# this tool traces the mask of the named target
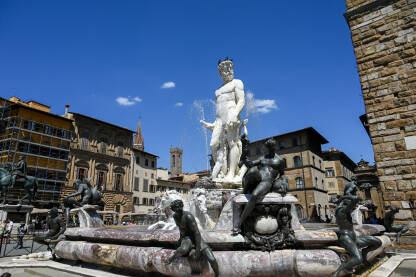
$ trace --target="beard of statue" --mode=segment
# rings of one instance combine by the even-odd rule
[[[222,79],[224,84],[229,82],[233,80],[234,78],[233,63],[230,61],[223,61],[225,62],[221,62],[218,66],[218,70],[220,75]]]

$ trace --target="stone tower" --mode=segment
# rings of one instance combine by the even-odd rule
[[[133,148],[143,151],[144,151],[144,140],[142,135],[141,124],[140,120],[139,119],[138,125],[135,136],[134,141]]]
[[[179,148],[175,147],[170,149],[170,166],[171,176],[173,177],[182,174],[182,156],[183,150]]]
[[[416,223],[416,210],[412,209],[416,202],[416,78],[416,0],[346,0],[347,11],[344,15],[350,28],[352,41],[357,62],[366,113],[364,122],[373,145],[376,165],[384,201],[384,206],[393,205],[397,206],[401,211],[395,216],[399,223]]]

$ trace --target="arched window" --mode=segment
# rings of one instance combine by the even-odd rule
[[[286,158],[283,158],[284,166],[284,168],[287,168],[287,162]]]
[[[297,177],[296,180],[296,188],[299,189],[303,189],[304,187],[303,179],[301,177]]]
[[[300,167],[302,166],[302,162],[301,161],[300,156],[295,156],[293,159],[295,168],[296,167]]]
[[[315,156],[312,156],[313,164],[314,167],[315,165]]]
[[[176,164],[175,155],[172,155],[172,163],[173,165],[171,166],[176,167]]]

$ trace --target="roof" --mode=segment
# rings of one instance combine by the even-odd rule
[[[336,158],[345,162],[343,163],[346,164],[350,166],[350,170],[351,168],[353,172],[356,167],[357,167],[356,163],[351,160],[345,153],[339,150],[324,150],[326,151],[322,151],[322,155],[325,160],[330,160],[332,155],[332,159],[335,158]]]
[[[135,131],[133,131],[127,128],[123,127],[107,122],[91,117],[83,114],[72,112],[68,112],[73,115],[83,117],[92,120],[97,121],[103,124],[104,124],[117,128],[122,129],[131,133],[135,133]]]
[[[24,108],[29,110],[41,113],[47,115],[55,117],[63,120],[72,122],[74,120],[59,115],[44,111],[25,105],[18,103],[12,102],[8,100],[1,97],[0,96],[0,100],[5,101],[8,103],[9,103],[9,107],[13,108],[14,107]]]
[[[264,138],[256,141],[250,142],[252,143],[256,143],[260,142],[265,141],[271,138],[276,138],[276,139],[280,138],[284,136],[292,135],[298,133],[302,133],[306,132],[318,138],[319,139],[321,144],[325,144],[329,142],[318,132],[312,127],[308,127],[301,129],[286,133],[270,137]]]
[[[152,156],[159,158],[160,157],[156,155],[145,151],[141,150],[138,149],[133,147],[132,150],[138,152],[139,152]]]

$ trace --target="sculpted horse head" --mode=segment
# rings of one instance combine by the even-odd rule
[[[153,210],[154,213],[159,214],[165,214],[169,218],[172,214],[170,207],[171,202],[178,199],[183,201],[184,203],[184,210],[189,210],[187,203],[182,194],[174,190],[168,190],[163,194],[157,197],[155,201],[155,206]]]

